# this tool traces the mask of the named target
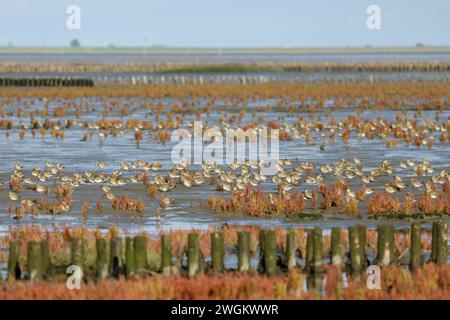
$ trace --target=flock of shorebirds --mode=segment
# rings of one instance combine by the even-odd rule
[[[375,137],[384,140],[387,147],[395,147],[400,140],[409,145],[424,146],[430,148],[439,140],[442,144],[450,141],[450,126],[447,121],[435,121],[425,118],[419,121],[413,117],[409,118],[404,116],[391,121],[381,116],[377,119],[360,116],[354,118],[336,119],[331,115],[318,113],[320,120],[297,118],[295,122],[283,121],[279,123],[273,119],[266,122],[255,117],[242,120],[245,110],[227,117],[221,117],[216,125],[204,125],[203,130],[215,130],[222,132],[228,129],[236,130],[236,124],[245,129],[248,136],[256,136],[259,132],[267,130],[269,137],[272,129],[280,129],[279,140],[305,139],[308,145],[313,141],[319,141],[321,150],[325,149],[327,143],[335,142],[340,137],[346,144],[350,136],[359,139],[371,139]],[[121,119],[104,119],[95,122],[70,119],[70,126],[56,123],[51,123],[52,135],[58,138],[64,137],[64,132],[73,126],[88,130],[80,140],[87,141],[96,135],[103,140],[109,137],[129,132],[134,133],[137,141],[143,138],[143,132],[149,131],[151,139],[165,141],[159,137],[168,130],[180,128],[185,126],[193,136],[193,119],[188,121],[184,118],[163,120],[161,116],[157,115],[154,120],[143,121],[138,119],[125,120]],[[31,130],[34,136],[33,124],[21,123],[22,135]],[[38,124],[39,128],[43,124]]]
[[[377,167],[371,170],[364,170],[362,161],[356,158],[352,160],[342,160],[333,164],[315,165],[311,162],[295,163],[291,160],[285,159],[278,160],[276,167],[277,174],[270,176],[263,175],[261,170],[266,164],[262,161],[258,162],[246,161],[241,163],[237,162],[224,166],[213,163],[204,163],[196,170],[185,161],[175,164],[168,170],[164,171],[160,161],[150,162],[143,160],[127,162],[122,159],[119,163],[120,170],[112,170],[108,173],[103,172],[108,170],[108,166],[103,162],[96,163],[98,172],[88,170],[83,173],[76,172],[71,174],[65,173],[63,164],[46,162],[43,168],[34,168],[26,172],[21,164],[15,162],[13,171],[9,180],[9,199],[15,202],[20,200],[23,207],[32,206],[33,202],[32,196],[27,198],[20,195],[25,190],[31,190],[40,193],[50,194],[51,183],[71,190],[84,185],[99,185],[105,200],[113,200],[117,197],[112,189],[129,184],[141,184],[155,187],[160,193],[164,194],[179,186],[183,186],[187,188],[198,187],[204,184],[213,185],[212,191],[242,192],[246,187],[257,187],[265,183],[274,186],[279,193],[287,193],[295,188],[302,189],[303,199],[310,200],[313,196],[311,188],[318,187],[334,178],[343,180],[352,181],[357,185],[361,185],[361,191],[366,195],[372,194],[376,189],[385,191],[391,194],[407,190],[427,191],[434,200],[439,196],[435,185],[450,183],[450,171],[444,170],[436,173],[430,162],[426,160],[419,162],[408,160],[400,162],[400,168],[395,168],[393,164],[387,160],[382,161]],[[357,191],[352,191],[348,186],[345,196],[347,200],[358,200]],[[70,211],[70,202],[61,201],[60,213]],[[396,170],[403,170],[402,175],[396,174]],[[385,176],[381,185],[376,182]]]
[[[335,97],[333,109],[322,106],[326,104],[325,98],[311,98],[309,102],[294,100],[288,97],[278,98],[275,106],[261,100],[256,106],[248,107],[251,100],[243,100],[223,99],[218,106],[215,98],[205,96],[202,100],[176,99],[171,102],[156,99],[152,100],[130,99],[119,102],[113,99],[101,100],[101,109],[92,101],[88,100],[80,104],[57,99],[27,100],[23,102],[12,99],[4,102],[9,107],[0,108],[1,121],[0,126],[6,129],[5,133],[9,138],[9,129],[20,129],[22,139],[28,131],[34,136],[37,130],[42,130],[40,134],[46,134],[46,130],[51,130],[56,138],[64,137],[63,133],[73,128],[86,130],[80,141],[87,141],[97,135],[103,140],[110,136],[116,136],[123,133],[135,134],[136,141],[144,136],[135,132],[149,133],[150,139],[158,139],[161,132],[184,127],[191,130],[193,120],[206,120],[210,125],[205,124],[204,129],[217,129],[222,131],[226,129],[245,128],[255,134],[259,131],[276,128],[280,130],[280,139],[305,139],[308,145],[312,141],[320,143],[323,150],[326,145],[340,139],[347,143],[349,137],[357,139],[370,139],[377,138],[383,140],[388,147],[395,147],[400,140],[409,145],[423,146],[431,148],[437,141],[444,143],[450,142],[450,126],[448,118],[441,110],[429,111],[426,117],[421,109],[421,99],[411,99],[410,105],[404,106],[413,109],[407,112],[401,108],[392,115],[375,114],[365,115],[365,111],[378,110],[375,101],[368,100],[363,103],[358,98],[348,97],[349,101],[341,97],[345,103]],[[339,117],[335,116],[335,111],[352,111],[352,114],[343,114]],[[53,114],[53,120],[43,119],[60,109],[61,114]],[[66,115],[76,112],[77,116],[72,118]],[[273,116],[262,115],[263,112],[271,112]],[[92,114],[99,118],[92,121]],[[85,118],[81,111],[90,116]],[[15,112],[18,116],[14,122]],[[30,123],[26,118],[30,115]],[[42,102],[45,107],[40,106]]]

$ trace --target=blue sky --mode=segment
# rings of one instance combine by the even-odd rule
[[[78,38],[83,46],[103,46],[113,43],[120,46],[137,46],[160,45],[192,47],[256,47],[260,46],[293,47],[359,46],[369,45],[376,46],[411,46],[419,42],[429,45],[450,45],[450,0],[421,1],[417,0],[311,0],[307,1],[297,0],[132,0],[125,1],[110,0],[0,0],[0,46],[8,44],[42,46],[67,46],[72,38]],[[66,9],[71,3],[81,7],[81,30],[67,30],[66,25]],[[368,30],[366,26],[367,17],[366,8],[373,3],[381,8],[381,30]]]

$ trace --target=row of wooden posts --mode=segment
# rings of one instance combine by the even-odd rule
[[[46,78],[26,77],[24,78],[0,78],[0,87],[18,86],[23,87],[43,87],[41,86],[50,87],[94,87],[94,80],[87,78]]]
[[[291,82],[300,82],[303,77],[294,77],[290,75],[272,76],[265,76],[259,75],[255,76],[241,75],[224,75],[210,74],[205,76],[201,75],[149,75],[121,76],[113,76],[97,77],[95,82],[99,84],[127,84],[136,85],[159,84],[201,84],[216,83],[221,84],[225,83],[246,84],[253,84],[286,81]]]
[[[117,277],[123,272],[127,278],[137,275],[145,275],[149,273],[148,263],[147,240],[145,236],[125,237],[125,253],[123,262],[122,247],[122,238],[118,237],[109,239],[109,251],[107,239],[101,238],[96,238],[96,276],[99,280],[110,276]],[[276,234],[274,230],[266,229],[261,231],[259,240],[260,254],[258,270],[272,276],[279,271],[282,259],[283,269],[291,270],[299,267],[297,263],[297,242],[295,230],[289,230],[286,237],[286,246],[281,256],[277,254]],[[40,280],[47,277],[51,268],[48,240],[28,242],[27,251],[27,278],[31,280]],[[356,273],[361,271],[369,265],[366,254],[366,239],[367,227],[359,225],[348,227],[349,250],[347,266],[349,270]],[[324,264],[323,253],[322,228],[307,229],[307,239],[304,270],[313,273],[321,273]],[[394,243],[395,228],[390,225],[383,225],[378,227],[377,247],[377,255],[375,263],[381,266],[386,266],[395,262]],[[431,262],[439,264],[447,264],[448,238],[448,225],[446,221],[438,220],[432,224],[432,243]],[[200,252],[199,233],[189,233],[187,243],[187,276],[192,277],[202,271],[204,267],[203,258]],[[220,273],[225,270],[225,256],[224,233],[219,231],[211,233],[211,255],[210,272]],[[239,231],[237,244],[238,272],[247,272],[251,270],[251,247],[250,243],[251,233],[247,231]],[[421,252],[421,239],[422,229],[420,223],[413,223],[410,230],[411,240],[409,265],[413,268],[420,267],[422,263]],[[341,241],[341,228],[331,228],[330,263],[334,265],[344,267],[344,248]],[[165,275],[172,274],[172,252],[171,239],[169,235],[161,235],[161,259],[160,272]],[[8,262],[8,278],[21,279],[21,273],[19,266],[19,245],[17,241],[11,241]],[[81,238],[72,238],[71,243],[71,264],[83,268],[85,255],[85,240]]]

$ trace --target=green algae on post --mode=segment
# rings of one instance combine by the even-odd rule
[[[109,257],[108,252],[107,243],[106,239],[102,238],[97,238],[96,241],[96,275],[97,279],[104,279],[108,277],[109,273]]]
[[[331,244],[330,246],[331,264],[337,266],[341,267],[343,263],[343,246],[341,242],[341,228],[337,227],[336,228],[332,228],[331,233]]]
[[[432,252],[431,256],[434,263],[439,264],[443,264],[447,263],[448,257],[448,222],[441,219],[434,222],[432,228],[433,228],[432,235]]]
[[[386,266],[391,264],[394,262],[395,256],[394,234],[395,230],[393,226],[389,225],[383,225],[378,227],[377,250],[377,261],[380,266]]]
[[[42,254],[41,245],[40,241],[29,241],[27,247],[27,255],[28,277],[30,281],[42,281]]]
[[[362,260],[361,253],[360,238],[359,234],[360,228],[357,226],[352,226],[348,228],[349,246],[349,250],[350,268],[353,272],[358,273],[362,270]]]
[[[19,242],[17,241],[11,241],[9,246],[8,267],[8,280],[11,280],[20,279],[21,273],[19,262],[20,250]]]
[[[49,248],[49,244],[47,239],[43,239],[42,241],[41,239],[41,245],[42,265],[42,275],[45,280],[51,272],[51,265]]]
[[[292,229],[287,232],[286,237],[286,242],[285,257],[288,270],[292,270],[296,268],[297,266],[297,236],[295,230],[292,230]]]
[[[241,272],[246,272],[250,270],[250,232],[246,231],[239,231],[238,234],[238,271]]]
[[[172,254],[171,239],[169,235],[162,235],[161,238],[161,271],[163,275],[169,275],[171,274],[172,262]]]
[[[134,276],[136,272],[135,256],[134,251],[134,239],[131,237],[126,237],[125,242],[125,274],[127,278],[130,278]]]
[[[323,261],[323,248],[322,233],[322,229],[318,227],[316,227],[312,230],[313,250],[313,270],[316,274],[322,271]]]
[[[85,249],[85,243],[83,238],[80,238],[76,237],[71,239],[71,264],[77,266],[81,269],[82,273],[84,273],[84,269]]]
[[[134,248],[135,266],[136,274],[143,276],[147,275],[148,273],[148,264],[147,241],[147,237],[143,236],[135,236],[134,239]]]
[[[223,232],[214,232],[212,233],[211,234],[211,263],[212,271],[216,273],[222,273],[224,269],[225,256],[224,245],[224,236]]]
[[[411,237],[410,256],[410,267],[412,268],[416,268],[420,267],[422,263],[421,260],[421,224],[418,222],[416,222],[411,224],[410,237]]]
[[[276,243],[276,235],[274,230],[263,230],[264,234],[264,238],[263,236],[264,242],[263,246],[264,248],[264,268],[266,274],[270,275],[274,275],[276,271],[277,264],[276,253],[277,244]]]
[[[359,240],[359,244],[361,252],[361,265],[364,270],[367,266],[367,262],[366,243],[367,231],[367,227],[363,225],[359,225],[358,228],[359,228],[358,232]]]
[[[110,245],[109,266],[109,271],[112,276],[116,278],[118,278],[121,272],[122,266],[122,238],[118,237],[112,237],[110,240]]]
[[[193,277],[200,271],[200,267],[201,259],[199,245],[199,237],[198,233],[190,233],[188,236],[188,247],[187,251],[188,263],[188,275],[189,277]]]
[[[264,271],[265,269],[264,252],[265,254],[265,231],[266,230],[262,229],[259,232],[259,259],[258,270],[260,271]]]
[[[305,258],[305,270],[308,271],[312,271],[313,269],[313,238],[312,231],[313,230],[309,229],[306,231],[307,235],[306,249]]]

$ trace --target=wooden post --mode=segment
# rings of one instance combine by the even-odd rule
[[[122,239],[118,237],[115,237],[110,239],[110,250],[109,269],[110,273],[113,277],[117,278],[119,277],[122,266]]]
[[[332,265],[340,266],[341,268],[343,261],[343,247],[341,243],[341,228],[337,227],[338,228],[332,228],[331,233],[331,242],[330,246],[331,262]]]
[[[276,246],[277,248],[276,241],[276,235],[274,230],[265,230],[264,240],[265,242],[263,246],[264,248],[264,262],[265,270],[266,274],[271,275],[275,274],[276,270]]]
[[[134,276],[136,272],[135,262],[134,245],[134,241],[132,237],[126,237],[126,241],[125,264],[126,262],[125,269],[125,274],[127,278],[130,278]]]
[[[288,270],[292,270],[296,268],[297,264],[296,251],[297,253],[297,238],[295,230],[291,229],[292,230],[289,230],[286,236],[286,261]]]
[[[359,227],[357,226],[352,226],[348,228],[349,240],[349,250],[350,266],[352,271],[356,273],[360,272],[362,268],[362,263],[359,232]]]
[[[147,268],[148,266],[147,244],[147,238],[144,236],[136,236],[134,239],[134,249],[135,263],[136,273],[140,275],[146,275],[148,272]]]
[[[388,265],[390,262],[390,251],[385,252],[385,247],[387,242],[386,237],[386,226],[378,226],[377,231],[377,261],[379,265]]]
[[[394,232],[395,230],[393,226],[388,225],[378,226],[378,236],[377,243],[378,251],[377,258],[379,266],[385,266],[389,265],[393,262],[394,258]]]
[[[448,226],[447,222],[442,220],[437,221],[433,222],[433,227],[434,229],[432,243],[432,257],[434,257],[433,263],[442,264],[446,264],[448,259]]]
[[[324,280],[324,274],[310,273],[306,275],[306,287],[309,293],[310,292],[314,292],[319,295],[320,295],[321,292],[323,288]]]
[[[20,279],[21,273],[19,263],[20,249],[18,241],[11,241],[10,244],[9,248],[8,267],[8,280],[13,280]]]
[[[51,265],[50,260],[49,249],[49,245],[48,240],[45,239],[41,241],[41,245],[42,265],[42,274],[44,279],[46,279],[49,274]]]
[[[361,252],[360,254],[361,258],[361,266],[363,269],[367,267],[367,260],[366,247],[367,227],[363,225],[359,225],[358,227],[359,239],[359,244]]]
[[[201,256],[200,258],[199,241],[199,235],[196,233],[190,233],[188,236],[188,250],[187,254],[188,260],[188,276],[190,277],[194,277],[200,270],[200,262]]]
[[[239,231],[238,234],[238,271],[241,272],[246,272],[250,270],[250,233],[247,231]]]
[[[108,276],[109,270],[109,259],[107,249],[107,244],[106,239],[102,238],[97,238],[96,241],[96,255],[97,253],[96,262],[96,275],[98,279],[104,279]]]
[[[437,263],[440,264],[447,264],[448,256],[448,225],[447,221],[445,221],[441,220],[439,236],[439,244],[437,258]]]
[[[224,268],[224,237],[223,232],[215,232],[211,233],[211,258],[212,268],[213,272],[219,273],[223,272]]]
[[[410,255],[410,266],[411,268],[415,268],[420,267],[421,263],[421,224],[417,222],[416,223],[412,223],[411,228],[411,232],[410,236],[411,240]]]
[[[323,250],[322,233],[322,229],[318,227],[317,227],[312,230],[313,239],[313,269],[315,273],[322,271]]]
[[[42,256],[41,243],[38,241],[29,241],[28,244],[28,276],[30,281],[38,281],[42,280]]]
[[[306,254],[305,257],[305,267],[306,271],[311,271],[313,268],[313,247],[312,230],[308,229],[307,232]]]
[[[435,220],[435,222],[432,223],[432,241],[431,258],[431,262],[435,262],[436,260],[437,250],[437,246],[436,242],[438,238],[437,233],[437,229],[438,225]]]
[[[71,265],[75,265],[79,267],[81,270],[83,276],[84,273],[84,249],[85,251],[84,244],[84,239],[80,238],[72,238],[71,243]]]
[[[391,225],[391,226],[388,227],[388,235],[389,247],[392,248],[391,253],[391,264],[395,262],[395,260],[397,257],[395,249],[395,227]]]
[[[259,268],[263,269],[260,271],[265,271],[265,230],[260,230],[259,239],[259,265],[258,270]]]
[[[171,239],[169,235],[162,235],[161,238],[161,271],[163,275],[171,275],[172,259]]]

